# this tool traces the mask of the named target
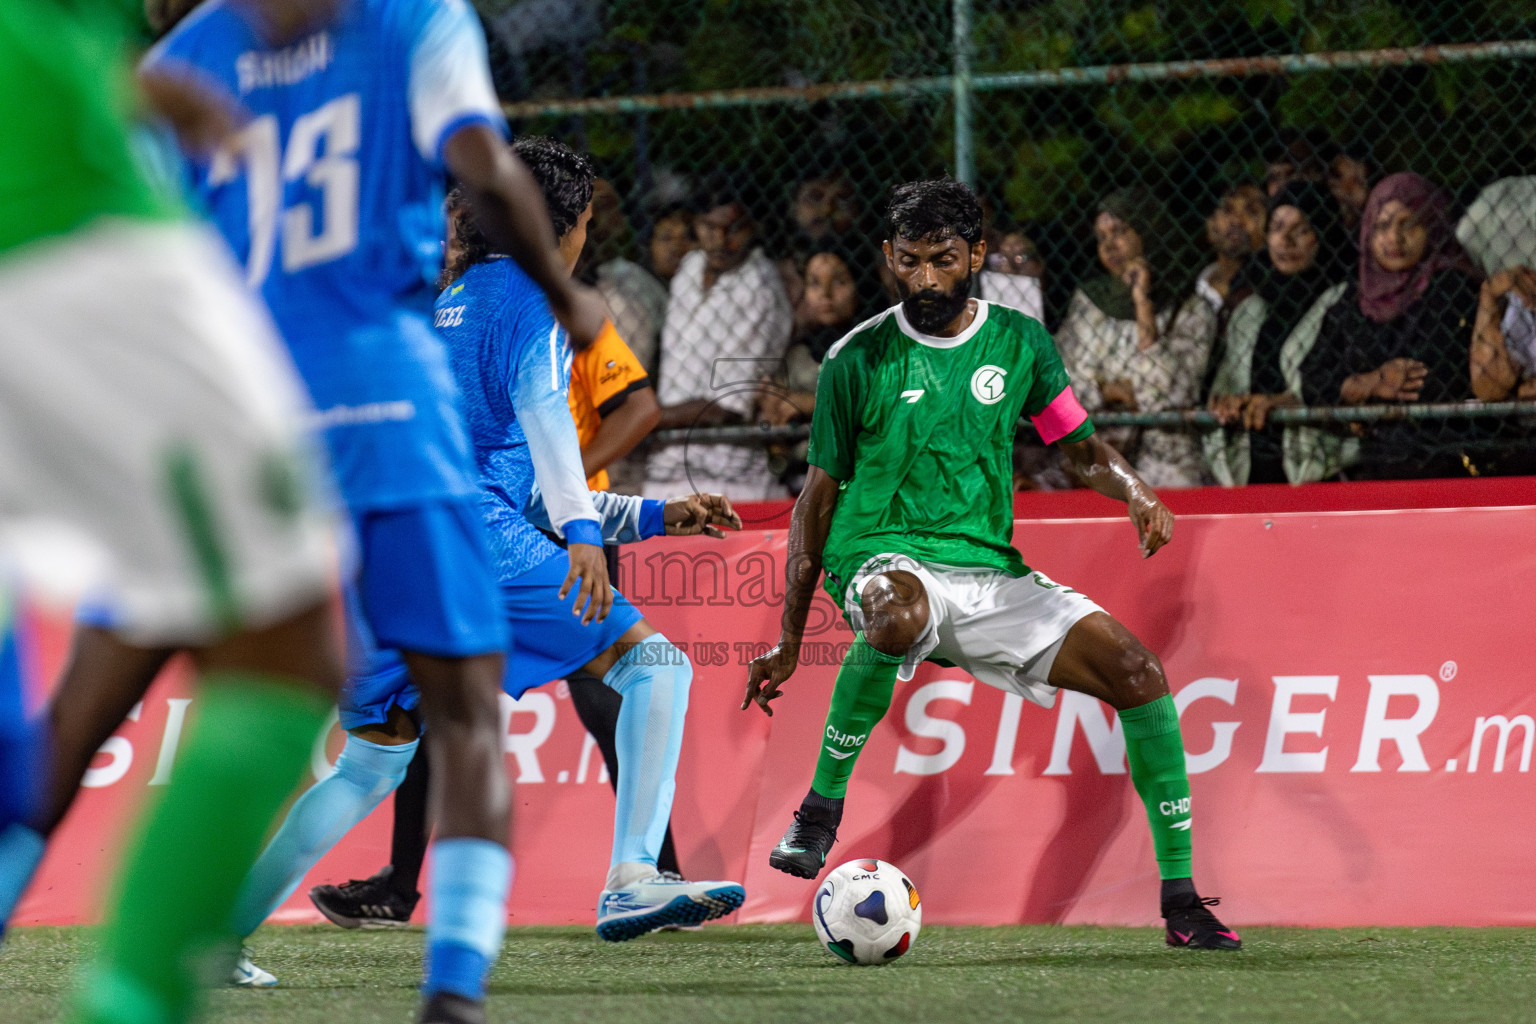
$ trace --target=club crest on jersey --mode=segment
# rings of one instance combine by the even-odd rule
[[[1006,396],[1005,383],[1006,370],[995,365],[987,364],[978,368],[973,374],[970,381],[970,389],[973,396],[977,401],[985,405],[992,405],[1002,400]]]

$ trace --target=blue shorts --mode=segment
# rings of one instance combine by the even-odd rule
[[[358,615],[374,647],[392,648],[443,657],[465,657],[503,650],[507,642],[506,625],[497,602],[497,585],[476,497],[446,498],[404,508],[354,513],[361,567],[355,584]]]
[[[393,705],[409,711],[418,706],[419,694],[408,683],[398,649],[445,657],[466,657],[504,650],[507,643],[506,625],[497,598],[497,587],[476,498],[449,498],[396,510],[369,511],[354,515],[361,567],[357,580],[345,590],[348,679],[340,704],[344,729],[385,722]]]
[[[580,617],[572,614],[574,593],[562,599],[557,596],[571,565],[564,550],[528,572],[501,583],[502,604],[513,635],[503,682],[504,691],[515,699],[533,688],[569,675],[617,642],[643,616],[623,595],[614,590],[610,613],[604,621],[583,625]]]
[[[355,587],[348,586],[343,593],[346,617],[346,681],[338,700],[340,726],[347,731],[388,721],[392,707],[398,707],[405,711],[414,711],[419,705],[420,693],[410,682],[404,662],[396,650],[379,646],[362,612]]]
[[[616,590],[609,616],[604,621],[582,626],[581,617],[571,614],[572,594],[561,600],[557,595],[569,569],[569,558],[563,550],[535,568],[500,584],[502,610],[512,635],[502,687],[514,699],[533,688],[567,676],[616,643],[643,615]],[[348,730],[384,723],[392,706],[410,710],[419,706],[419,694],[409,679],[402,660],[395,650],[377,648],[350,675],[339,706],[341,726]]]

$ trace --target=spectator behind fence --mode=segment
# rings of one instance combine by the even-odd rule
[[[608,181],[599,179],[595,182],[587,241],[577,273],[596,287],[607,303],[612,322],[619,335],[648,373],[654,369],[658,342],[667,303],[667,288],[643,266],[628,257],[633,236],[618,193]]]
[[[1317,342],[1301,366],[1302,395],[1308,405],[1455,402],[1471,399],[1470,349],[1479,302],[1479,282],[1471,262],[1452,235],[1448,194],[1418,174],[1407,172],[1387,176],[1372,191],[1362,215],[1357,276],[1324,317]],[[1497,469],[1497,446],[1489,443],[1496,427],[1473,420],[1430,419],[1366,424],[1356,476],[1379,479],[1477,475]]]
[[[1251,181],[1230,185],[1219,199],[1216,207],[1206,221],[1206,237],[1217,259],[1202,270],[1196,280],[1196,291],[1218,312],[1224,307],[1240,273],[1248,264],[1252,255],[1264,250],[1266,237],[1267,206],[1264,191]]]
[[[1374,164],[1368,149],[1364,144],[1357,142],[1346,146],[1331,143],[1324,147],[1321,155],[1324,163],[1328,188],[1338,204],[1345,225],[1353,231],[1358,228],[1362,211],[1369,195]]]
[[[1265,184],[1267,195],[1272,197],[1291,180],[1322,182],[1327,176],[1325,156],[1331,144],[1321,131],[1286,128],[1281,130],[1263,153],[1266,165]]]
[[[1034,242],[1019,228],[1008,226],[989,232],[989,248],[983,270],[978,274],[977,293],[980,298],[1019,310],[1042,322],[1045,318],[1042,278],[1044,266]]]
[[[791,194],[784,226],[787,231],[777,262],[786,293],[795,312],[794,331],[798,333],[808,327],[804,272],[807,262],[812,255],[829,247],[848,249],[854,245],[853,233],[858,213],[856,189],[846,171],[840,168],[821,172],[812,172],[798,182]]]
[[[617,192],[605,179],[596,180],[586,243],[577,271],[578,276],[594,285],[607,303],[612,325],[633,362],[639,365],[642,377],[654,374],[661,330],[667,305],[667,288],[642,266],[627,257],[634,238]],[[639,493],[645,482],[645,454],[643,449],[625,453],[608,463],[609,484],[601,488],[627,494]],[[613,367],[602,367],[599,375],[614,381]],[[582,370],[573,365],[573,379]]]
[[[1162,207],[1147,191],[1133,186],[1113,193],[1103,200],[1093,226],[1105,275],[1084,282],[1075,293],[1055,338],[1080,402],[1091,411],[1156,411],[1188,408],[1195,405],[1216,327],[1216,312],[1191,287],[1182,294],[1170,284],[1176,275],[1165,252],[1169,236]],[[1185,429],[1121,428],[1105,432],[1152,487],[1187,487],[1201,484],[1204,466],[1194,435]]]
[[[793,247],[799,256],[806,257],[824,245],[845,243],[855,224],[858,214],[857,193],[852,181],[844,169],[838,169],[803,179],[797,187],[792,206],[794,233]]]
[[[1211,475],[1224,486],[1288,481],[1298,483],[1334,476],[1359,446],[1357,442],[1310,427],[1286,427],[1283,436],[1265,424],[1270,410],[1301,404],[1300,364],[1316,340],[1325,313],[1344,291],[1355,251],[1338,203],[1322,185],[1300,180],[1286,184],[1271,201],[1267,237],[1268,263],[1256,261],[1247,273],[1252,293],[1237,303],[1226,323],[1222,360],[1214,375],[1209,406],[1224,428],[1207,432],[1202,439]]]
[[[1477,398],[1488,401],[1536,398],[1536,177],[1518,177],[1498,180],[1480,193],[1458,225],[1457,238],[1488,275],[1481,292],[1472,357],[1472,387]]]
[[[657,393],[663,407],[660,429],[681,429],[742,423],[754,413],[762,377],[774,375],[782,363],[791,333],[792,312],[777,269],[758,243],[756,222],[738,193],[726,186],[715,186],[703,202],[694,226],[701,248],[685,255],[672,282],[657,374]],[[648,458],[645,496],[663,498],[682,489],[725,494],[737,502],[783,497],[784,489],[770,472],[766,453],[760,445],[680,443],[659,447]]]
[[[683,258],[698,247],[694,232],[694,215],[686,205],[672,204],[661,208],[655,215],[647,245],[651,272],[664,284],[669,284],[677,272]]]
[[[816,403],[816,386],[821,362],[831,347],[873,311],[867,306],[869,287],[861,289],[853,271],[853,259],[836,246],[828,245],[808,257],[801,273],[805,282],[804,315],[786,355],[783,387],[764,392],[758,412],[763,422],[776,426],[810,421]],[[806,473],[806,447],[803,442],[780,457],[785,464],[780,476],[791,494],[798,494]]]
[[[1250,278],[1254,269],[1249,266],[1254,254],[1263,252],[1269,204],[1265,191],[1252,181],[1229,184],[1219,197],[1215,208],[1206,220],[1206,239],[1217,258],[1197,275],[1195,289],[1217,312],[1216,333],[1196,401],[1197,405],[1206,401],[1212,392],[1213,377],[1223,358],[1225,337],[1224,326],[1232,310],[1254,292]]]

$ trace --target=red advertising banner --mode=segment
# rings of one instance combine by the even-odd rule
[[[1222,918],[1236,925],[1484,925],[1536,923],[1536,893],[1529,884],[1536,701],[1530,646],[1536,627],[1536,507],[1181,516],[1171,545],[1144,562],[1125,519],[1020,520],[1014,538],[1029,564],[1091,596],[1162,657],[1180,711],[1193,788],[1196,881],[1203,893],[1223,896]],[[1129,781],[1121,728],[1107,707],[1067,693],[1048,711],[980,683],[957,670],[924,665],[862,751],[833,861],[876,856],[898,864],[923,891],[926,921],[948,924],[1034,922],[1153,924],[1158,878],[1142,807]],[[693,659],[696,672],[673,820],[682,868],[692,877],[740,879],[749,891],[740,921],[806,920],[814,885],[768,869],[767,855],[809,785],[835,668],[850,636],[828,599],[818,599],[802,661],[771,718],[739,709],[747,662],[778,634],[785,534],[763,529],[719,541],[657,540],[624,551],[626,593]],[[612,796],[599,754],[580,726],[561,683],[504,704],[507,766],[516,786],[512,923],[590,923],[610,848]],[[167,779],[183,724],[196,709],[184,674],[171,673],[102,751],[17,923],[73,923],[92,919],[127,816],[143,794]],[[388,858],[388,802],[312,871],[307,884],[369,875]],[[277,920],[319,920],[300,891]],[[340,745],[335,731],[315,755],[317,772]],[[43,660],[56,665],[64,636],[56,625]]]

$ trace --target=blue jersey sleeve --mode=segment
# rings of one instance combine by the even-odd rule
[[[408,95],[413,140],[421,157],[437,168],[442,166],[442,148],[455,131],[470,124],[486,124],[506,136],[509,132],[491,81],[485,37],[474,9],[464,0],[415,0],[407,28],[413,34],[409,40]]]
[[[623,544],[647,539],[665,534],[665,502],[607,491],[592,491],[591,499],[599,516],[603,544]],[[532,524],[542,530],[552,530],[542,493],[535,485],[524,513]]]
[[[586,483],[579,442],[568,399],[570,352],[565,336],[537,287],[526,281],[528,287],[510,300],[509,315],[498,318],[498,330],[506,335],[497,339],[503,358],[503,378],[509,399],[527,441],[535,475],[551,523],[570,542],[601,544],[598,516]]]

